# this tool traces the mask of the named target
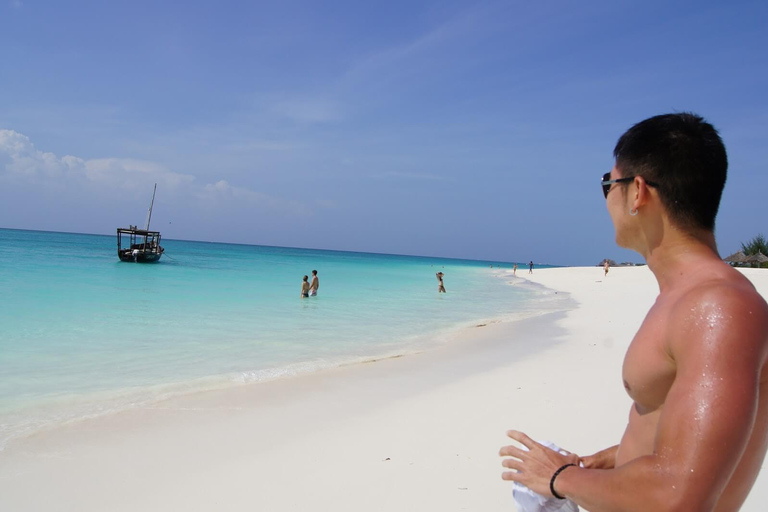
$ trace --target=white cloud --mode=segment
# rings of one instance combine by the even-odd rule
[[[242,187],[234,186],[223,180],[205,184],[198,183],[195,176],[174,172],[159,163],[139,159],[115,158],[85,159],[70,155],[59,157],[52,153],[38,150],[27,136],[12,130],[0,129],[0,179],[10,182],[19,181],[28,183],[76,187],[85,182],[100,188],[105,194],[116,189],[131,190],[144,190],[152,183],[157,183],[167,190],[177,190],[179,195],[196,198],[203,203],[211,205],[233,202],[242,206],[259,206],[300,215],[310,214],[312,209],[304,203],[274,197]]]
[[[174,189],[186,184],[190,184],[196,180],[194,176],[172,172],[162,165],[153,162],[133,159],[107,158],[103,159],[94,159],[83,162],[83,173],[89,181],[111,184],[123,188],[132,188],[137,182],[143,184],[149,181],[161,183],[166,188]]]
[[[245,199],[251,201],[259,201],[265,199],[265,195],[243,188],[230,185],[226,180],[219,180],[218,182],[211,184],[207,184],[203,186],[200,192],[202,197],[207,198],[236,198]]]
[[[12,130],[1,129],[0,132],[0,148],[9,153],[21,153],[28,150],[31,145],[29,138]]]
[[[66,169],[70,161],[64,163],[52,153],[39,151],[35,149],[29,138],[17,132],[10,130],[0,130],[0,152],[5,153],[7,161],[1,171],[13,175],[32,177],[38,176],[51,177],[61,175]]]
[[[0,169],[0,176],[6,175],[13,178],[29,180],[35,182],[57,178],[68,180],[82,180],[107,185],[111,187],[132,189],[151,181],[161,183],[168,188],[176,188],[183,184],[190,183],[195,180],[194,176],[175,173],[157,163],[133,159],[108,158],[87,160],[69,155],[59,158],[54,153],[39,151],[27,136],[11,130],[2,129],[0,133],[0,154],[5,154],[6,162]]]

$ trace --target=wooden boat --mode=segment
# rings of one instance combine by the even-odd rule
[[[156,190],[156,183],[155,185],[148,213],[146,225],[145,229],[138,229],[137,226],[130,225],[129,228],[117,228],[117,249],[119,259],[124,262],[151,263],[159,261],[164,251],[160,244],[161,238],[160,232],[149,230],[152,211]]]

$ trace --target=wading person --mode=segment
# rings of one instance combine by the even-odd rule
[[[504,479],[518,481],[543,496],[570,499],[589,511],[659,511],[735,511],[743,504],[761,468],[768,441],[768,306],[744,275],[728,266],[718,255],[713,230],[728,167],[725,149],[716,130],[699,116],[684,113],[652,117],[630,128],[619,140],[614,151],[615,167],[603,177],[602,186],[618,246],[633,249],[644,257],[659,285],[659,294],[627,350],[623,367],[623,384],[634,403],[630,409],[627,427],[619,444],[589,456],[563,455],[540,445],[521,432],[509,431],[507,435],[527,448],[527,452],[516,446],[502,447]]]
[[[441,272],[437,272],[436,275],[438,282],[438,292],[441,293],[446,293],[446,290],[444,286],[443,278],[444,274]]]
[[[317,276],[317,270],[312,270],[312,277],[309,289],[309,296],[316,296],[319,288],[319,280]]]

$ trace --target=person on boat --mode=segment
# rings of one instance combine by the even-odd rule
[[[312,270],[312,278],[309,289],[309,296],[316,296],[319,286],[319,280],[317,276],[317,270]]]
[[[760,471],[768,445],[768,305],[746,277],[720,259],[714,237],[715,220],[727,174],[727,152],[715,128],[695,114],[679,113],[652,117],[633,126],[619,140],[614,150],[615,164],[601,184],[618,245],[641,253],[659,284],[659,294],[629,346],[623,365],[623,385],[633,402],[624,434],[619,444],[585,457],[554,451],[513,429],[506,434],[525,447],[505,446],[501,450],[504,479],[515,481],[548,498],[568,498],[586,510],[653,510],[736,511],[742,506]],[[577,373],[560,378],[579,378]]]
[[[305,298],[309,297],[309,288],[310,286],[308,280],[308,276],[304,274],[301,289],[301,298]]]

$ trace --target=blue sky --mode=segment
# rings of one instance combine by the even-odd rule
[[[116,227],[143,223],[154,182],[159,183],[152,226],[171,238],[345,250],[563,264],[595,264],[604,258],[639,262],[641,257],[616,247],[598,180],[612,165],[612,149],[619,135],[636,121],[661,113],[693,110],[718,127],[729,151],[730,173],[715,233],[724,256],[759,232],[768,233],[765,193],[768,189],[766,126],[768,122],[768,8],[765,2],[570,1],[532,2],[393,1],[382,3],[343,1],[226,2],[128,2],[0,0],[0,227],[112,234]]]

